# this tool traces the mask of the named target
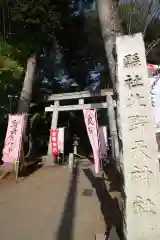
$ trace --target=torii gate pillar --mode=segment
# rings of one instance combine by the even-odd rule
[[[54,103],[54,107],[52,115],[51,125],[51,129],[55,129],[57,128],[58,118],[58,113],[59,113],[58,109],[59,105],[59,101],[57,99]],[[49,135],[48,153],[47,155],[48,157],[47,156],[48,160],[49,161],[47,161],[49,165],[50,165],[54,164],[55,160],[55,159],[52,154],[51,144],[51,140]]]

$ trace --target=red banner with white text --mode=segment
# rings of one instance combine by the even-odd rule
[[[53,156],[57,156],[58,154],[58,129],[51,129],[50,132],[51,142],[52,154]]]

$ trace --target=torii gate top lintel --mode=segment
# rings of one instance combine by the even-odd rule
[[[103,102],[102,101],[97,103],[88,103],[84,104],[84,100],[90,100],[96,98],[97,98],[100,100],[105,97],[110,96],[112,100],[113,90],[111,89],[105,89],[103,90],[102,90],[96,94],[93,94],[88,91],[75,92],[69,93],[58,94],[54,94],[49,97],[47,101],[49,102],[54,101],[54,105],[50,105],[50,106],[45,108],[45,112],[55,112],[55,105],[58,106],[57,110],[60,111],[70,111],[88,109],[94,109],[107,108],[107,101]],[[61,106],[60,102],[64,100],[78,100],[78,105],[73,104],[69,105]],[[115,106],[115,103],[114,104]]]
[[[59,101],[62,100],[70,100],[74,99],[91,98],[101,96],[101,97],[109,95],[113,95],[113,90],[111,89],[104,89],[100,90],[100,91],[96,93],[91,93],[90,91],[86,91],[72,92],[68,93],[52,94],[52,95],[48,97],[47,102],[59,100]]]

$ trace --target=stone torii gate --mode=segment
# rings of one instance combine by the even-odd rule
[[[119,147],[117,130],[116,123],[115,110],[116,104],[114,100],[113,99],[113,90],[111,89],[106,89],[102,90],[96,95],[91,94],[89,91],[74,92],[70,93],[56,94],[51,95],[47,100],[55,103],[45,108],[45,112],[52,112],[51,130],[52,129],[57,129],[58,117],[60,111],[73,111],[87,109],[99,109],[103,108],[108,109],[107,114],[108,112],[109,126],[111,137],[112,156],[115,160],[119,158]],[[51,150],[51,141],[49,138],[47,162],[49,164],[53,164],[53,158]],[[63,100],[77,100],[78,104],[64,105],[61,104]],[[89,103],[89,99],[90,100],[94,101],[95,96],[97,100],[97,102]]]

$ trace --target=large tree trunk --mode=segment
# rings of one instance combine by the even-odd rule
[[[36,64],[36,55],[32,55],[28,60],[27,65],[26,72],[23,85],[19,102],[18,112],[21,113],[28,113],[29,111],[30,105],[32,94],[33,82],[35,78]]]
[[[112,142],[112,152],[114,147],[115,153],[116,151],[115,157],[117,161],[117,168],[119,163],[121,163],[122,145],[121,130],[121,126],[119,108],[119,102],[118,93],[116,87],[118,83],[116,81],[116,66],[115,51],[114,53],[115,48],[115,44],[116,36],[123,34],[123,32],[120,24],[120,20],[118,17],[118,13],[116,10],[116,4],[115,0],[97,0],[97,5],[99,18],[101,27],[102,35],[104,40],[104,44],[109,67],[111,80],[112,82],[115,95],[116,96],[117,108],[116,119],[117,123],[116,125],[114,120],[113,122],[115,116],[114,111],[111,107],[110,111],[112,111],[112,113],[110,113],[108,108],[108,112],[111,123],[110,126],[111,137],[114,143],[114,145]],[[119,235],[121,235],[121,223],[117,222],[117,227],[116,225],[117,233],[119,230]],[[122,170],[123,172],[123,168],[118,170]],[[117,129],[117,125],[118,127],[118,132]]]
[[[112,157],[117,160],[117,164],[119,162],[120,156],[120,151],[121,151],[119,142],[120,142],[121,142],[120,119],[119,111],[118,106],[119,105],[118,100],[118,94],[116,88],[116,66],[115,51],[114,53],[115,48],[115,44],[116,36],[120,35],[123,33],[117,11],[116,6],[117,1],[115,0],[97,0],[97,4],[98,14],[100,22],[103,40],[104,40],[104,45],[110,73],[110,77],[113,85],[114,92],[117,97],[117,114],[116,118],[115,116],[113,108],[110,113],[108,108],[108,111],[110,123],[110,130],[112,142]],[[119,140],[118,142],[118,134],[119,136]],[[117,124],[118,126],[118,132],[117,129]],[[114,121],[116,119],[117,123]]]
[[[120,19],[119,21],[118,14],[116,9],[116,5],[117,1],[113,0],[97,0],[97,6],[100,23],[101,26],[102,36],[104,40],[104,44],[108,62],[109,65],[110,75],[113,85],[114,90],[116,90],[115,84],[116,66],[113,50],[114,50],[115,42],[115,37],[121,34],[122,33],[122,29],[120,23]]]
[[[32,99],[32,95],[33,83],[35,78],[36,66],[36,55],[32,55],[34,56],[30,56],[27,62],[27,65],[26,72],[20,97],[18,109],[18,113],[23,113],[28,114],[30,110],[30,103]],[[29,145],[29,151],[30,153],[30,148],[32,148],[32,138],[30,134],[29,133],[30,138],[26,139],[27,130],[28,126],[27,121],[28,123],[28,117],[26,117],[26,121],[23,127],[23,140],[25,144],[24,145],[24,152],[26,153],[28,150],[28,143]],[[28,130],[30,131],[30,125]]]

